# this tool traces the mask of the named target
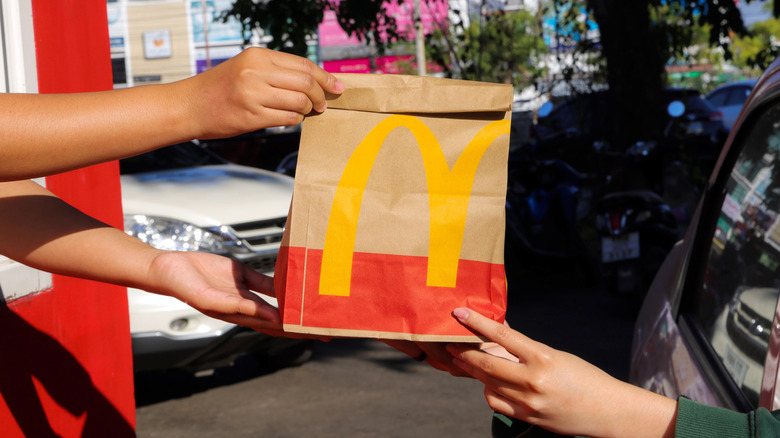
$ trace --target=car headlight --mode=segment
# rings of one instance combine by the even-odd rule
[[[203,229],[189,223],[157,217],[144,215],[124,215],[124,227],[126,233],[158,249],[182,251],[200,251],[221,254],[227,254],[226,242],[222,236]]]

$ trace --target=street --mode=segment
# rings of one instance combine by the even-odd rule
[[[343,339],[314,345],[310,359],[300,365],[265,374],[253,358],[245,357],[230,368],[216,370],[213,375],[201,377],[157,374],[139,376],[136,383],[137,413],[137,432],[139,437],[268,437],[279,438],[309,436],[327,437],[489,437],[492,412],[484,401],[481,384],[474,380],[454,377],[417,362],[377,341],[358,339]],[[510,291],[508,320],[512,327],[537,340],[580,356],[623,380],[627,379],[633,319],[616,300],[599,287],[582,288],[576,276],[551,271],[537,276]]]

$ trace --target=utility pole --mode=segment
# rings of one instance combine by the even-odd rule
[[[426,68],[426,60],[424,46],[423,26],[421,18],[420,0],[414,0],[414,14],[413,19],[415,24],[416,42],[416,56],[418,75],[423,76],[427,75]]]
[[[203,0],[201,1],[203,13],[203,29],[205,49],[206,63],[206,71],[212,68],[211,62],[209,46],[208,33],[208,24],[207,1]]]

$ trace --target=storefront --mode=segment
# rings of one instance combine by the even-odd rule
[[[4,437],[43,436],[133,436],[135,423],[132,365],[126,292],[124,288],[35,271],[5,258],[0,258],[0,331],[0,430]],[[2,92],[53,93],[107,90],[112,88],[111,60],[105,0],[67,0],[56,2],[37,0],[0,0],[2,11]],[[40,182],[82,211],[115,226],[122,227],[118,166],[115,162],[46,178]]]

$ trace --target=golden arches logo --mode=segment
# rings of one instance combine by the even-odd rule
[[[327,226],[321,266],[319,295],[349,296],[352,271],[352,263],[357,231],[357,223],[363,196],[372,167],[386,137],[395,129],[404,126],[412,132],[420,149],[426,174],[429,205],[429,231],[430,235],[427,274],[427,285],[438,287],[455,287],[458,267],[470,196],[478,165],[487,149],[498,136],[510,133],[510,120],[493,121],[480,130],[469,143],[451,170],[437,139],[428,127],[416,117],[407,115],[392,115],[376,125],[360,143],[349,159],[338,183]]]

